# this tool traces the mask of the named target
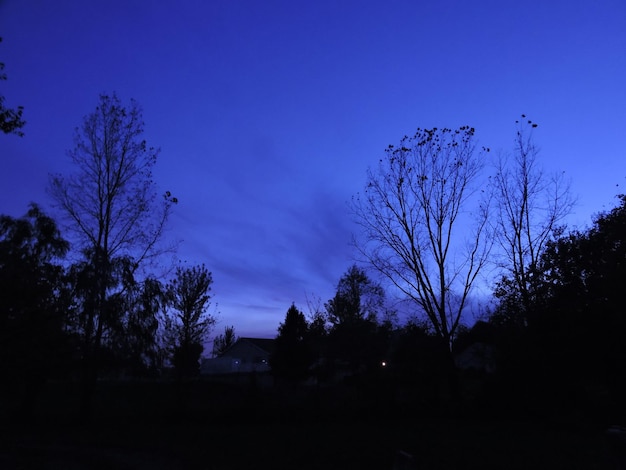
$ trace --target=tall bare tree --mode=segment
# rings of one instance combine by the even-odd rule
[[[539,277],[538,266],[547,243],[559,228],[566,216],[570,214],[574,203],[568,182],[564,179],[564,173],[550,175],[545,173],[540,166],[538,160],[539,150],[533,142],[533,131],[538,125],[522,115],[522,121],[516,121],[517,131],[515,136],[513,153],[499,158],[494,179],[495,203],[494,219],[496,239],[500,249],[499,266],[504,272],[495,294],[503,297],[508,295],[507,302],[515,302],[517,311],[521,312],[521,322],[525,323],[538,286]]]
[[[173,202],[178,202],[168,193],[158,199],[151,173],[159,152],[148,146],[143,138],[144,126],[140,106],[133,100],[125,107],[114,93],[112,96],[101,95],[95,111],[85,117],[82,124],[75,132],[75,147],[68,153],[76,172],[68,176],[56,175],[51,177],[49,193],[62,213],[74,245],[79,247],[83,261],[76,265],[77,277],[81,279],[80,288],[83,303],[78,307],[79,317],[78,333],[82,336],[85,380],[84,413],[89,413],[88,407],[98,371],[98,354],[108,329],[119,322],[120,291],[130,283],[124,281],[134,276],[140,266],[161,251],[157,244],[161,237]]]
[[[487,209],[477,193],[477,182],[484,165],[484,155],[489,149],[476,150],[474,140],[474,128],[465,126],[456,130],[446,129],[418,129],[413,137],[404,137],[397,148],[391,145],[386,149],[386,158],[380,160],[378,171],[369,170],[365,194],[353,198],[352,207],[357,221],[363,229],[362,239],[355,243],[367,260],[413,301],[426,316],[436,333],[450,348],[471,291],[480,270],[485,266],[490,246],[487,230]],[[477,203],[473,211],[469,212],[469,203]]]

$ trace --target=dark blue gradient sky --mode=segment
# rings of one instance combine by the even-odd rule
[[[72,147],[73,130],[95,106],[98,94],[116,92],[124,102],[133,97],[143,106],[147,143],[162,149],[154,177],[162,191],[170,190],[180,201],[170,222],[169,236],[183,240],[177,256],[190,263],[204,262],[213,273],[215,301],[219,304],[219,330],[230,324],[243,336],[273,336],[292,301],[306,312],[305,296],[331,298],[337,281],[353,261],[350,239],[355,229],[345,203],[364,186],[366,169],[376,164],[386,147],[417,128],[475,126],[479,143],[501,152],[511,150],[517,117],[523,112],[539,124],[534,136],[546,171],[566,171],[579,202],[569,224],[584,227],[594,213],[611,208],[626,182],[626,3],[622,0],[590,1],[325,1],[286,1],[0,0],[0,59],[10,80],[0,83],[0,92],[11,106],[25,106],[26,137],[0,136],[0,212],[18,217],[32,200],[53,212],[45,190],[49,173],[69,171],[66,150]]]

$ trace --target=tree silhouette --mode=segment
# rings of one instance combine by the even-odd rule
[[[376,322],[377,314],[383,310],[384,294],[383,289],[369,278],[363,269],[362,269],[353,264],[342,277],[338,283],[335,296],[327,302],[325,306],[329,320],[332,325],[338,325],[346,323],[354,323],[364,320]]]
[[[128,107],[122,105],[116,94],[111,96],[101,95],[95,111],[85,117],[81,127],[76,129],[74,149],[68,153],[77,172],[66,177],[58,175],[51,177],[49,192],[64,217],[70,234],[81,251],[82,258],[73,271],[78,281],[75,331],[82,339],[83,375],[84,393],[81,407],[83,418],[89,417],[91,400],[98,373],[102,344],[112,337],[111,332],[122,323],[123,309],[123,294],[146,261],[162,252],[157,244],[161,237],[174,199],[168,192],[162,200],[158,202],[151,175],[159,151],[149,147],[141,137],[144,132],[141,109],[133,99]]]
[[[327,316],[332,326],[328,335],[328,354],[332,360],[347,364],[353,372],[363,367],[367,368],[380,363],[382,356],[381,346],[379,342],[377,317],[384,311],[384,292],[381,286],[371,280],[363,269],[353,265],[348,270],[339,280],[335,296],[326,303]]]
[[[203,350],[203,344],[211,328],[215,322],[215,318],[206,313],[211,297],[209,293],[213,282],[211,274],[204,265],[187,268],[177,267],[175,278],[168,284],[167,291],[169,305],[173,311],[167,318],[166,329],[167,340],[172,362],[179,378],[198,376],[200,364],[199,360]]]
[[[0,215],[0,316],[0,374],[5,382],[16,390],[22,402],[22,412],[29,412],[35,396],[44,382],[53,375],[60,373],[69,352],[67,338],[64,329],[64,314],[67,307],[63,284],[63,267],[59,264],[68,251],[69,245],[61,236],[54,220],[44,214],[34,203],[24,217],[18,219]]]
[[[484,165],[483,156],[489,149],[475,152],[474,128],[462,127],[456,130],[444,129],[418,129],[413,137],[404,137],[397,148],[391,145],[386,150],[386,158],[380,160],[378,171],[369,170],[365,193],[354,198],[352,206],[357,222],[362,228],[362,236],[355,243],[361,254],[409,298],[428,319],[436,333],[450,348],[469,295],[480,270],[486,265],[490,244],[487,234],[487,209],[483,202],[476,200],[477,180]],[[464,214],[471,213],[471,220],[463,220]],[[478,205],[470,212],[472,202]],[[473,232],[467,228],[474,222]]]
[[[573,232],[549,244],[542,261],[542,269],[545,274],[543,301],[543,312],[536,329],[542,333],[545,343],[561,354],[570,354],[579,368],[576,372],[600,381],[614,392],[616,397],[626,392],[626,349],[622,338],[626,331],[626,317],[624,313],[626,298],[623,286],[626,276],[626,196],[620,195],[618,207],[596,217],[593,227],[586,232]]]
[[[307,342],[308,324],[303,313],[298,310],[296,306],[292,304],[286,314],[284,322],[280,324],[276,338],[275,346],[275,350],[270,359],[270,364],[272,372],[275,376],[284,378],[296,382],[308,377],[309,369],[312,362],[312,357]]]
[[[522,122],[516,121],[518,127],[513,155],[508,157],[501,157],[498,163],[494,179],[495,191],[495,238],[501,248],[502,258],[498,264],[504,273],[496,288],[496,296],[502,300],[502,308],[515,309],[522,324],[527,324],[529,313],[540,281],[539,262],[548,241],[562,229],[558,226],[570,212],[573,204],[568,185],[564,180],[562,175],[546,175],[539,166],[537,159],[539,152],[533,141],[533,130],[538,126],[522,114]]]
[[[120,322],[112,329],[110,343],[112,351],[120,366],[126,373],[134,377],[158,374],[164,365],[164,355],[159,335],[159,319],[167,303],[167,297],[164,287],[159,280],[153,277],[149,277],[141,281],[131,278],[127,279],[127,285],[119,299],[120,303],[118,310],[126,312],[123,316],[119,317]]]
[[[5,106],[5,97],[0,94],[0,131],[6,134],[12,133],[22,137],[24,135],[21,130],[26,123],[22,118],[23,112],[23,107],[19,105],[16,109],[12,109]],[[3,72],[5,65],[4,63],[0,62],[0,81],[7,80],[7,75]],[[2,38],[0,36],[0,42],[2,42]]]
[[[528,311],[519,304],[510,304],[510,311],[498,311],[490,320],[496,334],[499,361],[498,381],[502,389],[498,395],[506,396],[506,401],[552,413],[562,410],[594,413],[603,408],[611,413],[621,412],[622,397],[626,390],[626,350],[623,339],[626,329],[624,306],[626,302],[623,285],[626,274],[626,197],[620,196],[620,206],[597,216],[592,227],[584,231],[572,231],[547,242],[538,267],[539,275]],[[521,326],[505,317],[503,322],[503,312],[515,318],[523,314],[527,315],[529,324]],[[517,315],[515,308],[522,309]]]
[[[212,353],[215,358],[221,355],[231,346],[237,341],[237,337],[233,326],[226,326],[223,334],[218,335],[214,340],[213,349]]]

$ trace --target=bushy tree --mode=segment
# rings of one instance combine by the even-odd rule
[[[30,401],[45,380],[54,375],[62,373],[64,359],[68,359],[69,354],[67,336],[64,329],[64,314],[67,306],[61,262],[70,247],[62,237],[54,220],[43,213],[39,207],[33,204],[25,216],[17,219],[7,216],[0,216],[0,315],[0,372],[4,382],[14,387],[23,387],[19,391],[26,412],[30,407]]]
[[[327,302],[325,306],[329,322],[334,326],[365,321],[376,322],[378,314],[382,313],[384,306],[384,292],[381,286],[370,279],[364,270],[353,264],[341,278],[338,283],[335,296]]]
[[[546,341],[555,344],[556,349],[573,351],[572,356],[577,358],[581,367],[587,366],[587,374],[600,374],[603,382],[616,390],[626,391],[626,348],[622,339],[626,333],[626,316],[624,309],[626,294],[623,287],[626,274],[626,196],[620,195],[619,205],[610,211],[597,216],[592,227],[586,232],[573,232],[549,244],[542,266],[546,278],[544,286],[544,316],[537,328],[546,331]],[[555,330],[560,333],[551,340]],[[558,344],[561,339],[567,344]]]
[[[369,368],[381,362],[384,347],[381,343],[379,334],[381,330],[377,319],[384,311],[384,292],[381,286],[370,279],[363,269],[353,265],[347,271],[338,282],[335,296],[325,304],[327,316],[331,325],[328,335],[328,347],[327,352],[331,360],[345,363],[355,372],[361,368]]]
[[[577,407],[579,412],[595,412],[604,407],[615,413],[626,389],[626,348],[622,339],[626,333],[625,296],[623,286],[626,270],[626,197],[620,196],[620,205],[609,212],[598,215],[591,229],[572,231],[548,242],[539,264],[540,281],[528,311],[528,325],[519,326],[503,320],[501,311],[490,320],[495,329],[500,360],[498,376],[501,383],[507,387],[504,395],[521,406],[542,406],[543,411],[552,413]],[[516,305],[511,305],[510,315],[514,317]]]
[[[203,345],[212,327],[215,323],[215,318],[206,312],[211,300],[210,290],[213,281],[212,275],[204,265],[190,267],[178,267],[174,279],[167,285],[167,296],[170,309],[166,324],[166,336],[172,362],[179,378],[198,376],[200,364],[200,357],[204,349]]]
[[[141,281],[129,279],[129,283],[119,300],[121,304],[118,308],[126,313],[120,318],[120,322],[112,332],[112,337],[110,343],[118,363],[124,371],[132,376],[153,376],[159,374],[164,365],[164,354],[159,334],[160,318],[167,305],[167,298],[164,286],[159,280],[153,277],[148,277]]]

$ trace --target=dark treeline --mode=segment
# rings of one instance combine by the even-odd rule
[[[27,415],[44,383],[50,379],[71,380],[81,384],[79,415],[84,420],[90,419],[97,380],[104,378],[163,376],[165,370],[180,380],[197,375],[204,342],[215,320],[207,311],[211,297],[212,275],[204,265],[177,267],[172,276],[157,276],[160,256],[174,249],[164,243],[162,235],[172,206],[178,202],[168,191],[160,198],[150,177],[158,152],[143,140],[142,112],[136,101],[125,107],[116,96],[102,95],[94,112],[86,116],[76,132],[74,149],[68,152],[75,169],[73,174],[51,176],[48,190],[64,229],[63,235],[57,223],[33,203],[24,218],[0,216],[0,283],[2,303],[0,307],[0,346],[3,357],[0,367],[8,403],[15,403],[14,409],[21,415]]]
[[[511,406],[543,412],[547,409],[560,413],[577,413],[620,423],[624,418],[623,398],[626,384],[626,344],[623,340],[626,323],[623,285],[626,275],[626,197],[621,195],[618,206],[610,211],[597,215],[591,229],[561,234],[547,243],[532,274],[532,289],[526,299],[507,276],[497,284],[496,295],[499,303],[487,322],[476,326],[473,331],[482,340],[495,345],[499,358],[498,382],[492,396]]]
[[[284,380],[295,387],[311,384],[348,384],[385,391],[389,406],[431,412],[581,417],[614,422],[624,418],[620,399],[626,391],[626,320],[622,288],[626,277],[626,196],[620,196],[617,208],[597,216],[590,229],[568,232],[562,223],[573,203],[561,178],[546,177],[539,167],[531,133],[538,126],[525,118],[518,126],[513,154],[499,156],[487,186],[489,148],[476,149],[473,128],[419,130],[396,146],[389,147],[377,170],[369,170],[365,193],[354,198],[352,208],[362,231],[355,244],[367,265],[403,293],[412,316],[402,325],[389,307],[383,287],[356,264],[339,279],[335,296],[306,315],[292,304],[278,330],[270,363],[277,384]],[[58,222],[33,204],[23,218],[0,216],[0,375],[4,378],[2,392],[11,411],[27,417],[47,381],[56,380],[80,384],[79,417],[89,419],[99,378],[165,378],[180,382],[198,375],[204,342],[216,319],[207,313],[211,298],[212,274],[204,265],[177,268],[168,276],[158,276],[160,256],[174,249],[163,241],[163,232],[176,199],[168,192],[159,197],[150,177],[159,152],[144,141],[141,108],[133,101],[125,107],[116,96],[101,96],[94,112],[86,116],[76,133],[74,147],[69,153],[76,173],[52,176],[48,190],[59,216]],[[493,286],[494,307],[472,326],[464,323],[477,281],[487,266],[497,267],[498,277]],[[232,326],[216,341],[215,354],[223,353],[236,340]]]
[[[495,287],[496,305],[471,327],[461,327],[452,342],[451,354],[455,361],[452,378],[447,375],[447,344],[427,322],[416,319],[402,325],[392,322],[382,300],[383,290],[368,278],[365,271],[354,266],[340,279],[335,297],[311,317],[310,323],[292,304],[279,331],[275,356],[276,372],[291,380],[314,377],[318,383],[327,380],[339,367],[350,379],[375,382],[385,381],[411,393],[405,400],[424,411],[444,410],[475,416],[548,417],[608,424],[624,420],[623,396],[626,391],[626,344],[623,340],[626,324],[623,284],[626,274],[626,196],[619,196],[619,205],[610,211],[597,215],[590,229],[559,234],[547,241],[533,270],[531,294],[526,299],[509,276],[504,275]]]

